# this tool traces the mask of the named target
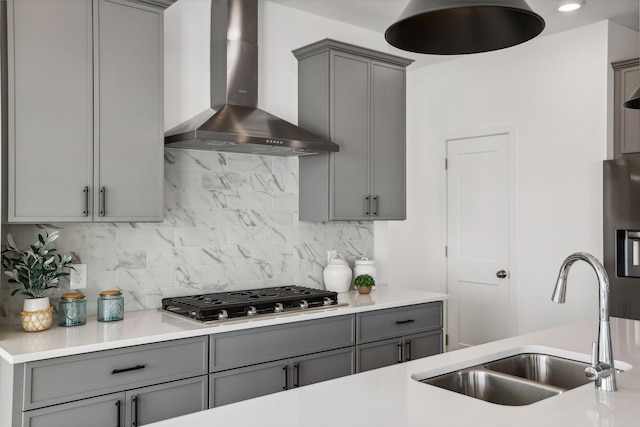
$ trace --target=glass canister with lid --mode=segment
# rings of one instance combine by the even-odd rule
[[[86,324],[86,302],[84,294],[80,292],[75,292],[71,293],[66,293],[62,295],[59,304],[59,326],[77,326]]]
[[[98,313],[97,317],[98,321],[103,322],[116,321],[123,320],[124,316],[124,298],[120,290],[108,290],[101,292],[98,301]]]

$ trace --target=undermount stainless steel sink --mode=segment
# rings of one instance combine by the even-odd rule
[[[527,405],[559,394],[563,392],[590,382],[585,375],[584,370],[590,364],[582,362],[545,354],[529,353],[523,353],[451,372],[418,381],[495,404],[515,406]]]
[[[590,381],[585,374],[585,368],[590,364],[577,361],[544,354],[539,354],[530,353],[526,354],[520,354],[492,362],[486,363],[482,366],[490,370],[531,380],[542,384],[554,386],[567,390],[589,383]]]

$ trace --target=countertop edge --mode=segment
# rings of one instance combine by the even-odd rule
[[[447,300],[449,295],[419,290],[378,286],[370,295],[361,295],[354,291],[338,294],[339,302],[349,305],[312,312],[279,316],[266,319],[242,320],[222,324],[204,325],[156,310],[144,310],[125,313],[124,320],[116,322],[98,322],[95,316],[88,317],[86,325],[65,328],[57,326],[43,332],[24,332],[19,325],[0,328],[0,357],[11,364],[16,364],[61,357],[194,337],[291,323],[400,307]]]

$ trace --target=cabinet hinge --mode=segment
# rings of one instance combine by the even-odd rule
[[[448,334],[445,334],[445,346],[448,346]]]
[[[445,170],[449,169],[448,168],[448,160],[449,159],[445,158]]]
[[[448,246],[445,246],[445,257],[448,257]]]

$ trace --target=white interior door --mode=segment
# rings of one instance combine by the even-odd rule
[[[447,140],[447,215],[448,219],[447,254],[447,276],[450,298],[448,302],[448,349],[452,350],[495,340],[515,335],[515,294],[511,287],[509,254],[510,202],[509,132]]]

